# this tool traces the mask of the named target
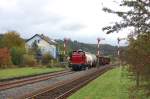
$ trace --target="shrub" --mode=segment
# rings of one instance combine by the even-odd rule
[[[11,66],[12,62],[11,64],[11,58],[9,50],[6,48],[1,48],[0,51],[0,68],[5,68],[9,66]]]
[[[43,55],[42,59],[42,63],[43,65],[47,65],[51,63],[52,57],[49,53],[47,53]]]
[[[28,66],[35,66],[37,64],[36,61],[36,60],[33,55],[24,54],[23,57],[23,65]]]
[[[23,56],[25,52],[26,51],[22,48],[18,47],[15,47],[11,48],[11,56],[12,58],[11,59],[13,64],[16,65],[21,65],[23,61]]]

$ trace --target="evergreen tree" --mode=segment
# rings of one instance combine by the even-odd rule
[[[23,61],[23,56],[25,53],[25,49],[24,49],[20,47],[14,47],[12,48],[11,49],[11,56],[12,58],[11,59],[14,65],[22,65]]]

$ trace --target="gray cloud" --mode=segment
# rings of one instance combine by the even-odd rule
[[[85,25],[72,23],[71,24],[67,24],[62,26],[61,29],[63,31],[78,31],[86,27]]]
[[[101,27],[102,27],[110,21],[112,20],[114,21],[110,15],[105,15],[103,11],[102,13],[99,8],[99,5],[97,6],[99,0],[92,0],[94,1],[88,0],[37,0],[1,0],[0,5],[0,33],[3,33],[10,30],[14,30],[20,32],[22,37],[27,38],[31,37],[32,36],[37,33],[43,33],[48,36],[56,38],[60,38],[69,37],[74,40],[77,40],[85,42],[95,43],[97,37],[103,37],[106,35],[101,31]],[[113,0],[105,0],[106,4]],[[116,36],[112,37],[110,35],[109,39],[116,38]],[[107,5],[109,6],[111,3]],[[110,43],[112,43],[111,40]]]
[[[33,0],[16,0],[16,6],[11,8],[4,8],[0,7],[0,31],[1,33],[4,32],[11,30],[15,30],[22,33],[24,35],[22,36],[27,36],[27,37],[33,35],[32,32],[49,32],[53,31],[54,26],[56,28],[58,24],[64,20],[64,18],[63,16],[59,16],[53,13],[48,13],[44,12],[44,7],[47,3],[50,0],[37,0],[36,2]],[[30,33],[28,36],[25,34],[27,34]]]
[[[72,31],[79,31],[79,30],[84,28],[85,26],[78,23],[67,22],[67,25],[66,22],[66,18],[63,16],[58,15],[54,13],[50,12],[49,13],[44,11],[44,8],[47,3],[50,0],[37,0],[36,2],[32,0],[16,0],[16,6],[12,8],[6,9],[5,7],[4,9],[0,7],[0,32],[5,32],[10,30],[14,30],[20,32],[23,37],[27,37],[27,38],[34,34],[39,33],[44,33],[49,36],[56,36],[60,37],[69,35],[67,33]]]

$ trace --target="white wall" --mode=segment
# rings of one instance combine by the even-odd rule
[[[27,49],[32,47],[32,45],[36,39],[38,47],[41,49],[42,54],[49,53],[54,57],[52,58],[56,58],[56,46],[55,45],[51,45],[47,42],[39,37],[40,36],[36,36],[27,42],[26,43],[26,47]],[[38,43],[38,41],[39,41],[39,42]]]

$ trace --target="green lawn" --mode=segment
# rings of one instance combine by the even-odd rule
[[[131,84],[131,80],[128,79],[126,75],[127,71],[122,72],[121,68],[115,68],[117,69],[113,69],[107,72],[95,80],[90,83],[86,86],[81,89],[71,96],[70,95],[69,99],[129,99],[128,90],[128,89]]]
[[[65,69],[63,68],[53,68],[55,67],[51,68],[47,68],[45,67],[41,68],[37,68],[33,67],[35,68],[30,67],[26,67],[24,68],[19,68],[5,69],[0,69],[0,79],[3,79],[16,77],[25,76],[38,74],[50,72],[59,71]]]

